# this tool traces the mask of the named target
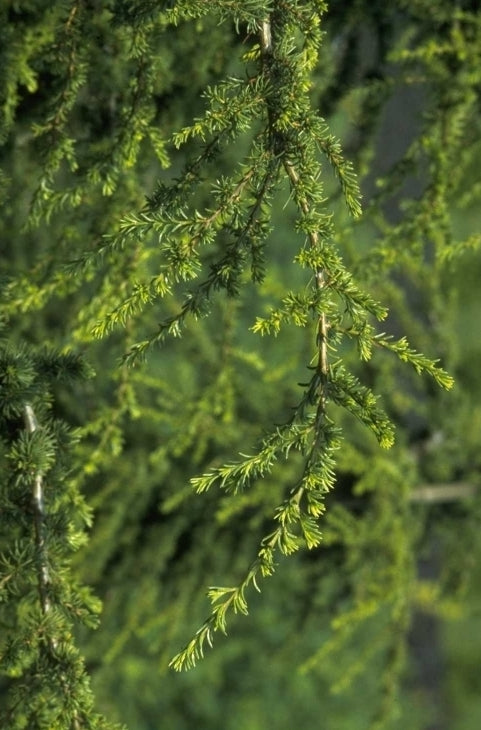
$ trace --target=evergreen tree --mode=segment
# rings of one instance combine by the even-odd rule
[[[407,678],[409,637],[417,610],[448,618],[469,609],[468,582],[481,548],[476,525],[479,521],[479,377],[474,366],[477,291],[468,281],[481,240],[473,211],[479,198],[478,164],[481,13],[476,3],[414,0],[339,3],[314,0],[59,2],[12,1],[3,5],[0,38],[1,99],[2,309],[5,325],[0,362],[2,479],[0,544],[2,728],[114,728],[94,710],[86,663],[105,715],[136,728],[236,728],[317,726],[320,708],[332,728],[426,727],[429,700],[416,704]],[[248,697],[247,676],[256,677],[264,697],[280,702],[283,682],[295,693],[294,716],[267,714]],[[439,570],[429,580],[418,574],[418,561],[434,545]],[[192,668],[228,628],[232,635],[189,675],[167,671]],[[89,636],[99,607],[86,586],[92,587],[104,603],[100,633]],[[224,676],[226,667],[243,689],[238,696]],[[264,669],[272,650],[280,667]],[[233,619],[254,607],[248,624]],[[161,663],[162,681],[150,679]],[[206,701],[205,685],[218,689]]]

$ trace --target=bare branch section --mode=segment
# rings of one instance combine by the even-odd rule
[[[261,48],[264,55],[272,53],[272,42],[271,25],[269,19],[265,19],[262,23],[260,31]]]
[[[445,484],[435,484],[423,485],[413,491],[409,497],[409,501],[417,503],[439,503],[472,498],[476,495],[477,489],[475,485],[464,482],[454,482]]]
[[[46,513],[45,509],[43,475],[39,470],[35,475],[32,501],[34,518],[35,536],[38,560],[37,565],[38,588],[39,592],[42,611],[45,616],[50,611],[51,605],[48,593],[50,582],[50,577],[47,553],[45,543],[45,525]],[[32,434],[38,430],[39,426],[33,409],[30,404],[26,404],[24,409],[25,423],[26,429],[28,433]],[[55,648],[56,641],[51,640],[52,648]]]

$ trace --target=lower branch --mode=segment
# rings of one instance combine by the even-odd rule
[[[423,485],[413,490],[409,496],[409,501],[420,503],[436,503],[461,500],[471,498],[475,496],[477,490],[475,485],[464,482],[455,482],[443,484],[429,484]]]

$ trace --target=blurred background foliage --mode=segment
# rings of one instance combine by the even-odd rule
[[[384,328],[442,363],[457,382],[447,394],[382,351],[366,364],[346,349],[341,352],[362,381],[375,388],[397,428],[394,448],[382,453],[373,436],[346,415],[336,488],[327,500],[322,546],[281,559],[276,573],[251,600],[249,616],[233,621],[229,633],[194,671],[177,675],[167,664],[208,613],[207,586],[234,583],[254,557],[271,515],[300,465],[293,457],[244,494],[194,494],[189,479],[252,449],[273,423],[285,423],[298,399],[312,353],[312,332],[292,325],[273,338],[252,333],[252,325],[290,290],[307,286],[306,274],[292,262],[302,242],[287,187],[275,196],[266,278],[259,288],[247,283],[239,298],[217,297],[208,318],[190,324],[185,335],[150,353],[147,363],[131,370],[119,364],[120,356],[180,305],[180,293],[98,341],[91,334],[95,325],[128,291],[134,277],[156,273],[141,247],[113,253],[99,269],[71,265],[102,242],[128,210],[139,210],[159,182],[177,177],[194,142],[177,151],[164,141],[204,112],[204,88],[227,76],[250,72],[240,58],[253,41],[247,26],[206,13],[171,24],[152,2],[44,2],[4,2],[0,36],[3,109],[1,252],[2,304],[11,341],[82,351],[97,373],[92,381],[55,386],[54,413],[79,429],[75,479],[95,515],[88,542],[75,556],[75,571],[103,601],[100,629],[78,631],[100,711],[134,730],[205,728],[209,730],[290,730],[295,726],[340,730],[388,727],[429,730],[477,730],[481,721],[481,651],[480,494],[481,438],[479,205],[481,44],[481,13],[477,3],[414,0],[330,2],[321,24],[325,37],[313,76],[312,103],[327,120],[359,175],[365,213],[359,222],[348,218],[328,165],[321,167],[327,197],[335,209],[335,236],[347,266],[391,312]],[[247,149],[252,132],[247,130],[241,143],[225,150],[205,176],[226,174]],[[459,486],[459,496],[444,502],[411,498],[428,485]],[[70,155],[70,139],[75,139],[75,163]],[[0,679],[0,696],[9,681]]]

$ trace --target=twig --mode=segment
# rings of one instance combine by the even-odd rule
[[[272,50],[272,41],[271,26],[270,21],[268,18],[262,21],[260,32],[261,48],[264,55],[271,54]]]
[[[48,594],[48,590],[50,585],[50,578],[47,554],[45,544],[45,523],[46,515],[44,498],[43,475],[39,470],[35,475],[32,501],[33,505],[35,533],[35,538],[37,550],[37,570],[38,586],[42,611],[45,616],[52,609]],[[26,404],[24,409],[26,429],[28,433],[32,434],[37,431],[39,427],[31,404]],[[52,640],[53,645],[56,643]]]
[[[477,490],[475,485],[464,482],[455,482],[443,484],[428,484],[422,485],[411,492],[409,497],[409,501],[419,503],[437,503],[454,501],[471,498],[475,496]]]

